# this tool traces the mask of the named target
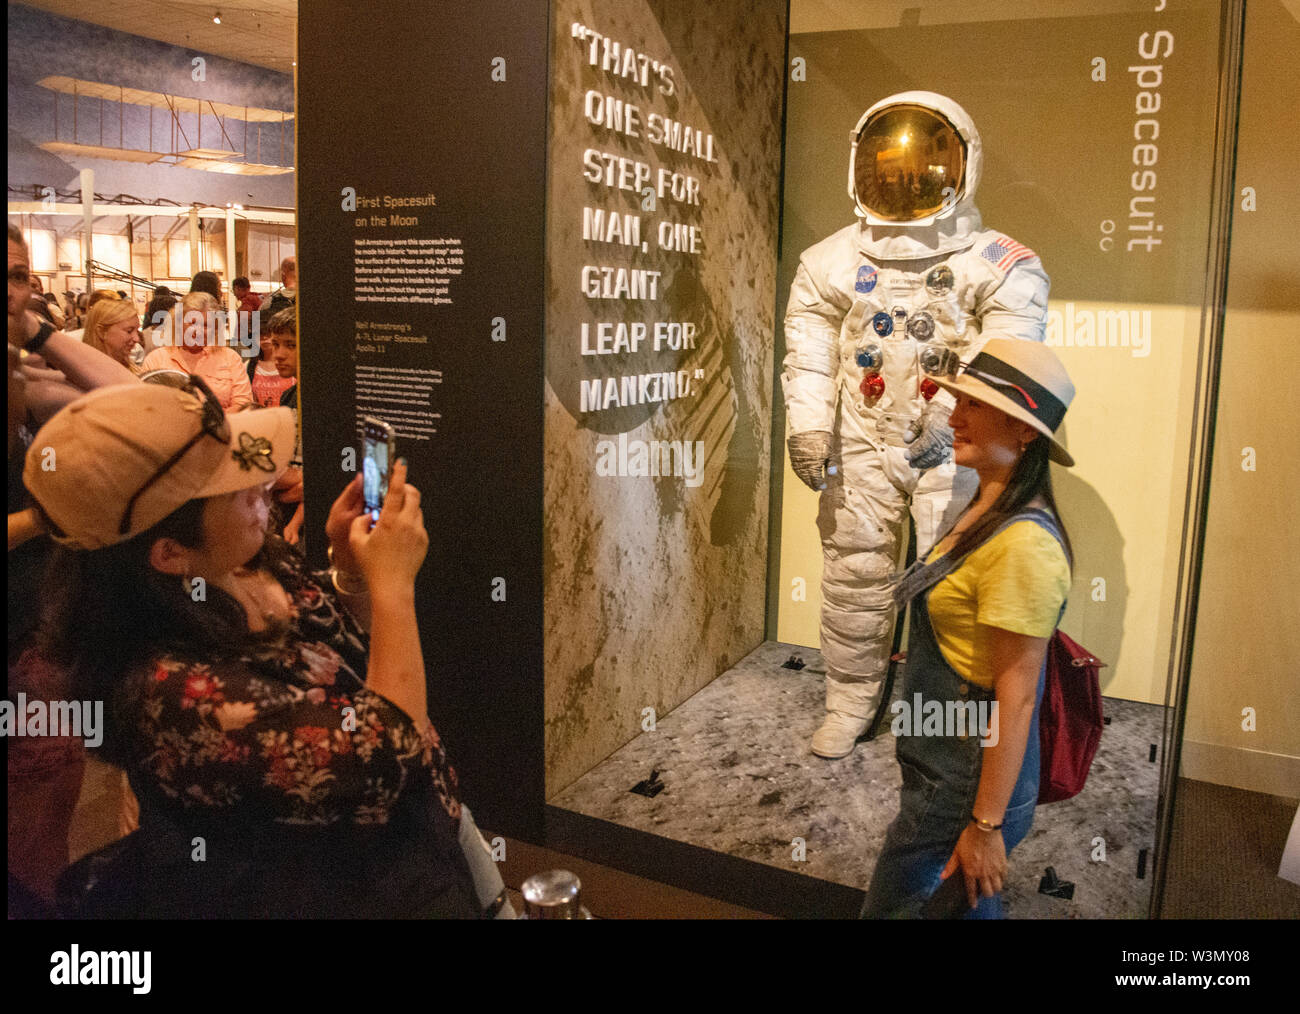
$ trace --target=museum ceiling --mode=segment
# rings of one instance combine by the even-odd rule
[[[216,0],[210,3],[176,2],[172,0],[30,0],[26,5],[68,18],[103,26],[127,33],[287,73],[293,72],[298,0]],[[219,15],[221,24],[213,22]]]

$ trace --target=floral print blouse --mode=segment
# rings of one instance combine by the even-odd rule
[[[364,686],[368,647],[364,634],[336,602],[326,576],[306,573],[299,556],[271,568],[290,595],[293,616],[287,631],[258,645],[256,651],[210,662],[175,656],[158,657],[144,676],[143,701],[135,713],[135,771],[160,803],[194,817],[217,817],[234,823],[308,827],[386,824],[402,793],[424,779],[455,828],[459,826],[460,808],[456,775],[432,726],[424,736],[392,702]]]

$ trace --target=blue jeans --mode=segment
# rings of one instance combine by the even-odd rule
[[[891,824],[862,912],[862,918],[919,918],[927,901],[942,885],[940,875],[954,851],[958,839],[970,821],[978,779],[963,787],[957,781],[935,782],[919,769],[904,763],[902,803],[899,814]],[[1031,829],[1038,790],[1039,748],[1036,718],[1032,727],[1021,772],[1004,818],[1001,832],[1008,856]],[[962,919],[1003,919],[1001,894],[988,898],[980,896],[976,909],[964,908]],[[953,887],[965,895],[963,874],[958,870],[950,876],[961,884]]]
[[[899,812],[889,828],[861,914],[863,918],[921,918],[927,902],[942,884],[940,875],[972,815],[982,767],[982,748],[979,735],[898,736],[897,753],[903,777]],[[943,556],[928,566],[920,562],[903,577],[903,585],[921,589],[913,598],[903,699],[912,706],[918,693],[923,702],[973,702],[986,709],[994,700],[994,693],[968,681],[949,666],[939,648],[931,626],[926,602],[928,590],[953,568]],[[1044,687],[1045,665],[1039,676],[1036,701],[1019,776],[1003,818],[1002,835],[1007,854],[1025,837],[1031,826],[1038,793],[1040,758],[1038,714]],[[996,919],[1003,916],[1000,894],[988,899],[981,896],[975,910],[962,903],[963,918]],[[965,882],[960,870],[951,877]]]

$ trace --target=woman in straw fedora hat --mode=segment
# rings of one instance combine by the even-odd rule
[[[428,545],[418,493],[398,461],[377,523],[364,510],[359,476],[332,506],[325,526],[334,566],[326,575],[308,571],[302,557],[266,533],[269,487],[287,466],[294,447],[294,413],[282,407],[227,414],[202,378],[189,376],[179,386],[132,384],[101,389],[69,405],[43,427],[25,462],[24,480],[63,551],[42,590],[49,606],[42,649],[75,677],[82,698],[104,702],[103,752],[127,770],[140,806],[140,828],[102,859],[109,870],[71,868],[61,909],[79,916],[191,917],[480,917],[487,907],[465,842],[473,824],[438,736],[430,723],[413,587]],[[204,862],[192,852],[201,838]]]
[[[890,825],[863,910],[863,917],[941,917],[1000,918],[1008,854],[1029,830],[1037,797],[1039,769],[1038,709],[1043,689],[1047,645],[1062,613],[1070,582],[1071,549],[1053,497],[1048,461],[1069,467],[1074,461],[1055,435],[1075,390],[1052,349],[1034,342],[992,338],[958,376],[938,382],[958,398],[951,418],[955,462],[977,472],[981,485],[972,503],[930,553],[901,576],[894,599],[912,607],[903,699],[892,706],[898,758],[903,777],[899,814]]]

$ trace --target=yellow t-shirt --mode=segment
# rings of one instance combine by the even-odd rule
[[[989,628],[994,627],[1033,637],[1049,637],[1055,629],[1060,609],[1070,587],[1070,570],[1064,551],[1053,535],[1033,521],[1025,520],[1013,523],[970,554],[962,565],[932,589],[928,599],[929,619],[944,658],[957,673],[979,686],[992,689],[993,679],[988,653]],[[938,558],[933,550],[926,562]]]

